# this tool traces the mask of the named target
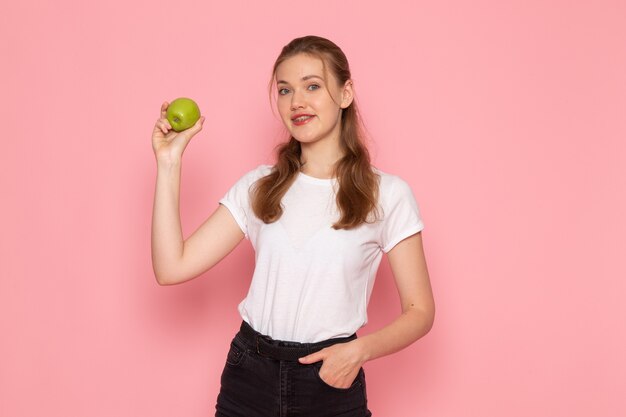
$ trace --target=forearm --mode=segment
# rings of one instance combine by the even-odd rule
[[[414,308],[409,308],[388,325],[374,332],[356,339],[360,343],[363,358],[363,362],[371,360],[394,353],[408,346],[429,332],[432,326],[433,318],[433,314],[428,314],[421,310]]]
[[[161,284],[167,284],[168,277],[170,277],[182,257],[184,243],[179,210],[181,166],[180,161],[169,163],[157,163],[157,177],[153,210],[151,243],[152,249],[152,259],[153,267],[157,281]]]

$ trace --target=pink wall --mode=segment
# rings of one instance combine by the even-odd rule
[[[64,0],[52,2],[5,2],[0,17],[0,112],[2,116],[0,250],[0,416],[51,416],[212,416],[228,342],[240,322],[235,305],[245,295],[253,267],[253,251],[247,240],[211,271],[181,286],[159,287],[154,279],[150,256],[150,224],[156,170],[149,137],[161,102],[183,95],[195,98],[208,120],[184,153],[181,212],[186,237],[215,209],[218,199],[243,172],[270,159],[282,127],[269,106],[266,87],[272,64],[283,45],[296,36],[316,34],[330,38],[344,49],[352,65],[358,100],[375,143],[371,147],[376,166],[405,178],[412,186],[427,225],[423,234],[437,306],[436,324],[427,336],[399,353],[366,363],[370,407],[375,416],[483,417],[626,416],[623,385],[626,372],[625,297],[626,175],[626,8],[621,1],[506,1],[386,2],[380,4],[351,1],[286,2],[89,2]],[[369,310],[370,321],[361,335],[387,324],[401,311],[387,260],[383,260]]]

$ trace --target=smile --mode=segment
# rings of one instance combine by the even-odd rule
[[[293,120],[294,125],[298,126],[303,125],[307,123],[314,118],[312,117],[314,116],[307,116],[309,117],[304,117],[298,118]]]

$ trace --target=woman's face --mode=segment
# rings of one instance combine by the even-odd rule
[[[298,54],[282,62],[276,70],[277,105],[282,121],[293,137],[299,141],[309,143],[327,139],[338,141],[341,127],[341,109],[347,107],[352,101],[351,81],[347,81],[345,88],[340,88],[336,79],[329,70],[326,79],[324,75],[322,62],[319,58],[304,54]],[[292,118],[300,114],[304,114],[312,116],[302,124]]]

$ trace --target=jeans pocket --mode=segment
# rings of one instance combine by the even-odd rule
[[[319,373],[322,366],[323,361],[320,361],[313,364],[310,368],[314,375],[316,380],[318,380],[321,384],[329,389],[339,392],[348,392],[352,391],[361,386],[361,380],[362,368],[359,369],[358,373],[350,386],[346,388],[341,388],[332,386],[322,379]]]
[[[247,355],[247,351],[246,347],[238,338],[236,335],[231,341],[229,350],[227,354],[226,364],[232,367],[239,366]]]

